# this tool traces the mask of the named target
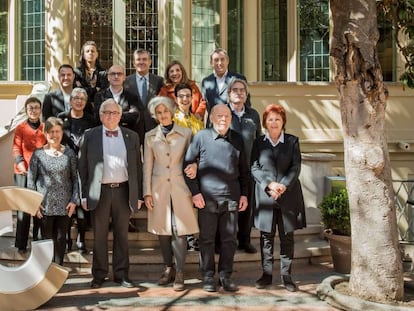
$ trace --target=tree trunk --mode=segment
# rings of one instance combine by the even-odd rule
[[[401,300],[404,294],[402,262],[400,257],[395,208],[389,157],[385,132],[385,113],[387,93],[383,80],[376,47],[378,39],[376,0],[329,0],[333,23],[333,33],[331,37],[331,54],[336,64],[337,73],[335,80],[339,92],[344,141],[345,172],[351,213],[352,249],[352,266],[349,286],[353,296],[377,302],[386,301]]]

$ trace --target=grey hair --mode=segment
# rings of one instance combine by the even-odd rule
[[[229,84],[228,85],[227,90],[228,94],[230,94],[234,84],[237,83],[242,83],[244,86],[246,90],[246,94],[248,94],[249,93],[248,86],[247,82],[244,80],[236,78],[236,79],[231,80]]]
[[[85,89],[78,87],[77,87],[73,89],[71,93],[70,98],[71,99],[76,96],[76,95],[80,93],[85,95],[86,96],[86,100],[88,99],[88,95]]]
[[[176,106],[174,102],[171,98],[163,96],[157,96],[153,98],[152,98],[148,104],[148,108],[153,118],[156,119],[155,115],[155,111],[158,106],[162,104],[165,105],[170,112],[172,117],[174,116],[176,108]]]
[[[108,98],[110,99],[106,99],[101,105],[99,109],[99,113],[102,114],[103,110],[104,112],[105,107],[111,104],[115,104],[120,114],[122,114],[122,106],[117,103],[113,98]]]

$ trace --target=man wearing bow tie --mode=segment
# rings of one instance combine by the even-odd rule
[[[108,240],[109,222],[112,217],[113,239],[113,280],[124,287],[134,287],[133,283],[129,278],[128,227],[131,211],[137,212],[142,203],[142,168],[139,137],[134,131],[119,126],[122,112],[122,108],[113,98],[105,100],[100,107],[99,114],[102,125],[86,131],[80,145],[79,162],[79,171],[82,187],[82,202],[91,213],[94,236],[93,259],[92,271],[93,279],[91,283],[92,288],[100,288],[108,276]]]

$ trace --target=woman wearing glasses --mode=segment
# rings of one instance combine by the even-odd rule
[[[17,126],[15,130],[12,150],[14,161],[14,185],[20,187],[27,187],[27,175],[29,163],[32,155],[35,150],[42,147],[47,142],[43,130],[43,123],[40,122],[41,108],[41,103],[39,99],[35,97],[29,97],[25,102],[25,111],[27,116],[27,120]],[[26,252],[27,248],[31,215],[18,210],[17,215],[17,222],[15,246],[21,254]],[[33,217],[33,240],[37,240],[40,239],[40,221],[37,217]]]
[[[165,84],[161,89],[158,95],[161,96],[166,96],[174,100],[176,99],[174,88],[180,83],[186,83],[190,85],[192,90],[191,111],[195,116],[203,121],[206,108],[206,103],[202,96],[201,92],[194,81],[189,79],[185,70],[184,66],[178,61],[175,60],[167,65],[164,76],[165,80]]]

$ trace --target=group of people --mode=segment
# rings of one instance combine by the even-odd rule
[[[100,66],[97,47],[94,41],[88,41],[82,47],[79,67],[74,69],[69,63],[59,67],[60,88],[46,95],[43,104],[35,97],[26,99],[25,108],[28,119],[16,128],[13,146],[13,154],[15,161],[15,185],[39,191],[45,196],[33,222],[33,239],[54,239],[54,261],[59,264],[63,262],[72,215],[76,215],[79,233],[77,244],[81,251],[85,251],[85,235],[89,213],[94,237],[91,288],[100,288],[108,278],[108,235],[110,224],[113,232],[113,280],[126,288],[135,286],[129,277],[128,231],[130,215],[145,205],[148,211],[148,231],[158,236],[165,267],[157,284],[164,285],[172,283],[175,291],[185,290],[184,266],[189,244],[198,236],[200,264],[204,291],[215,292],[218,285],[231,292],[238,289],[232,277],[234,256],[237,248],[251,254],[257,251],[250,241],[252,224],[260,230],[260,245],[263,273],[256,283],[256,288],[264,288],[272,283],[274,239],[277,227],[281,244],[280,254],[282,283],[289,292],[298,289],[290,276],[294,252],[294,230],[306,227],[303,198],[299,178],[301,159],[298,137],[285,133],[286,111],[281,105],[271,104],[266,107],[261,121],[258,113],[252,106],[245,76],[228,71],[229,59],[226,50],[218,48],[209,55],[213,73],[202,80],[201,91],[194,81],[190,80],[182,64],[176,60],[167,65],[164,78],[150,73],[151,55],[147,50],[135,50],[132,61],[137,72],[126,77],[124,67],[114,64],[107,71]],[[22,252],[26,251],[30,224],[30,215],[19,212],[18,217],[15,246]],[[218,282],[214,277],[216,272],[215,253],[219,253]]]

